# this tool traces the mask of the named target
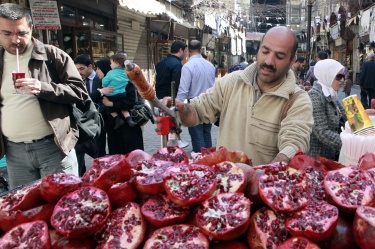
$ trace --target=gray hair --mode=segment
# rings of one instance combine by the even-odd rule
[[[21,6],[16,4],[10,3],[5,3],[0,5],[0,17],[3,18],[14,21],[19,20],[23,18],[26,18],[26,20],[29,26],[31,27],[32,25],[32,19],[30,15],[28,10]]]
[[[371,52],[367,54],[369,59],[375,59],[375,54],[372,52]]]

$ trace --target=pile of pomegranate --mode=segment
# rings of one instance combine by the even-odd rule
[[[176,146],[159,149],[153,156],[138,149],[126,155],[113,155],[94,159],[92,167],[81,178],[63,173],[51,174],[32,184],[14,190],[0,197],[0,248],[61,249],[138,249],[176,248],[185,249],[225,249],[313,249],[317,248],[328,249],[375,249],[375,155],[368,153],[361,157],[357,165],[345,166],[322,157],[314,159],[300,151],[290,160],[289,164],[281,162],[252,166],[251,160],[243,152],[209,148],[189,158],[186,152]]]

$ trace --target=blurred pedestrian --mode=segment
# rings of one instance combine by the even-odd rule
[[[371,100],[375,98],[375,60],[375,53],[371,52],[367,54],[368,61],[364,62],[362,68],[360,78],[360,83],[359,83],[361,90],[361,101],[365,109],[368,109],[371,105]]]
[[[351,90],[353,84],[352,79],[352,70],[349,70],[345,80],[344,83],[343,92],[345,92],[345,95],[346,97],[350,96]]]
[[[311,87],[316,79],[314,75],[314,65],[310,66],[310,67],[306,74],[305,81],[307,83],[311,85]],[[319,61],[324,60],[328,58],[328,54],[326,52],[322,51],[320,52],[319,52],[316,60]]]
[[[245,69],[249,64],[248,63],[244,57],[242,55],[240,58],[240,63],[239,63],[242,67],[243,68]]]
[[[306,58],[301,56],[299,57],[297,57],[297,58],[293,64],[292,64],[291,68],[294,73],[295,77],[296,84],[299,85],[300,85],[300,75],[301,71],[305,68],[306,64]]]

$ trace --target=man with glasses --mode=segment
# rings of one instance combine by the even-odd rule
[[[78,166],[74,147],[77,141],[78,129],[75,123],[70,119],[68,106],[82,100],[88,96],[83,81],[72,60],[65,52],[51,45],[46,45],[32,37],[32,19],[27,9],[15,4],[6,3],[0,5],[0,43],[2,47],[0,51],[0,69],[1,93],[0,154],[2,158],[5,152],[9,179],[10,189],[22,184],[26,184],[52,173],[63,172],[78,175]],[[17,70],[25,72],[25,78],[18,79],[13,82],[12,72]],[[55,82],[51,79],[48,67],[54,67],[54,72],[61,82]],[[20,88],[24,94],[14,94],[14,86]]]

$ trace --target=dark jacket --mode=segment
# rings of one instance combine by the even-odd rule
[[[55,142],[60,149],[67,155],[74,147],[77,141],[78,135],[78,129],[75,121],[71,120],[69,116],[68,105],[79,102],[88,96],[84,83],[71,57],[63,51],[52,45],[46,45],[33,38],[34,46],[28,66],[31,77],[38,79],[41,83],[41,92],[37,97],[41,107],[41,110],[46,120],[53,130],[55,137]],[[64,82],[52,82],[48,72],[47,64],[44,62],[47,61],[57,70],[59,77]],[[0,82],[2,82],[4,49],[0,48]],[[0,154],[2,158],[4,154],[4,148],[3,137],[0,130]],[[2,105],[2,98],[1,101],[1,107]]]
[[[374,60],[370,60],[364,63],[363,64],[363,65],[360,77],[360,86],[365,89],[375,89],[375,62]]]
[[[92,91],[91,93],[89,92],[89,95],[93,102],[97,104],[101,103],[101,97],[102,99],[100,92],[96,89],[101,88],[102,88],[102,83],[100,78],[96,75],[95,76],[93,79]],[[89,89],[87,85],[86,86],[87,90],[89,91]]]
[[[313,106],[313,114],[314,122],[310,142],[310,150],[308,154],[313,157],[322,156],[332,160],[334,160],[340,151],[342,144],[339,132],[340,127],[340,118],[342,118],[341,125],[347,120],[345,112],[341,104],[337,101],[332,100],[331,96],[325,97],[322,90],[322,86],[316,82],[312,89],[308,92]]]
[[[156,97],[160,99],[166,96],[171,96],[171,82],[174,81],[176,82],[175,94],[177,94],[180,82],[182,65],[180,58],[174,55],[170,54],[158,63],[155,68],[156,70],[156,85],[155,83]]]

